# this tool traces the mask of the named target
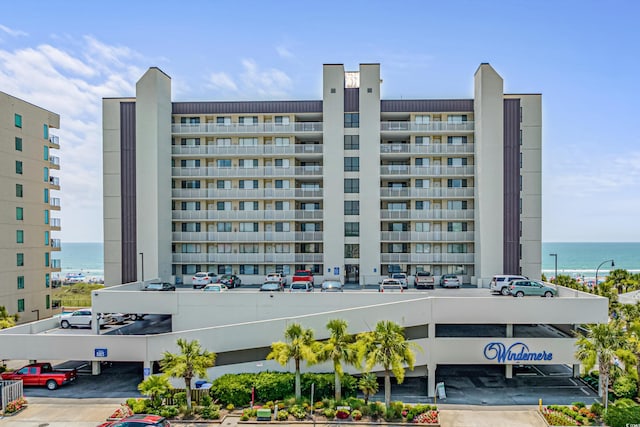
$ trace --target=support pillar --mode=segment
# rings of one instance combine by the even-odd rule
[[[431,364],[429,365],[428,366],[428,371],[427,392],[427,396],[431,398],[435,396],[436,380],[436,371],[437,365],[435,364]]]
[[[92,371],[92,375],[100,375],[101,373],[101,362],[99,361],[92,361],[91,363]]]
[[[573,377],[576,378],[580,377],[581,371],[581,365],[579,364],[573,364]]]
[[[509,364],[505,365],[505,376],[508,380],[513,378],[513,366],[512,364]],[[506,324],[506,338],[513,338],[513,324]]]
[[[151,369],[152,363],[152,362],[148,360],[145,360],[143,363],[143,379],[145,379],[149,376],[150,376],[152,372],[152,367]]]

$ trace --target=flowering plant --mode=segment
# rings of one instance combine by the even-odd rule
[[[27,405],[27,400],[23,397],[21,397],[8,403],[5,409],[5,413],[7,414],[14,413],[18,411]]]
[[[335,416],[339,419],[347,419],[350,415],[350,411],[347,409],[342,408],[337,410]]]
[[[414,423],[431,424],[436,424],[439,422],[438,418],[439,411],[437,410],[430,410],[416,416],[413,421]]]
[[[126,404],[121,404],[120,408],[117,409],[110,417],[110,418],[115,419],[119,419],[127,417],[133,415],[134,413],[130,407]]]

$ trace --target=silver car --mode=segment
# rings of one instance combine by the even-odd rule
[[[396,279],[387,278],[382,281],[379,287],[379,292],[383,293],[386,292],[404,292],[404,287],[402,282]]]
[[[454,274],[446,274],[440,277],[440,286],[446,288],[459,288],[461,284],[461,282],[458,276]]]
[[[341,282],[339,281],[331,281],[327,280],[322,283],[321,288],[321,292],[343,292],[343,286]]]

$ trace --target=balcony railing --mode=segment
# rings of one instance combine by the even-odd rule
[[[402,144],[395,143],[391,144],[380,144],[380,153],[385,154],[389,153],[416,154],[470,154],[474,153],[474,144],[470,143],[458,145],[450,144],[444,144],[440,143],[423,145],[419,144],[408,144],[410,143]]]
[[[399,165],[384,165],[380,167],[380,175],[391,175],[393,176],[404,175],[415,177],[424,176],[474,176],[474,165],[454,166],[421,166]]]
[[[50,267],[53,269],[61,269],[61,260],[59,259],[51,259],[50,262]]]
[[[50,239],[50,246],[53,248],[61,248],[61,240],[56,238],[57,239]]]
[[[305,189],[299,188],[293,189],[262,188],[258,189],[172,189],[172,197],[176,199],[260,199],[265,198],[288,199],[300,199],[304,198],[315,199],[321,199],[323,194],[323,189]]]
[[[58,156],[54,156],[50,155],[49,158],[49,162],[52,168],[58,169],[60,165],[60,159]]]
[[[187,134],[191,135],[208,134],[279,134],[306,133],[322,133],[323,129],[323,122],[296,122],[288,124],[265,123],[247,124],[234,123],[226,124],[209,123],[203,124],[172,124],[172,134]]]
[[[186,264],[263,264],[267,263],[278,264],[311,263],[323,263],[323,254],[269,253],[174,253],[171,260],[175,263]]]
[[[459,188],[445,187],[421,188],[410,188],[380,188],[380,196],[387,198],[470,198],[474,196],[474,187],[463,187]]]
[[[474,129],[474,121],[469,121],[456,123],[452,122],[438,122],[436,121],[424,124],[406,121],[389,121],[389,122],[380,122],[382,132],[393,131],[402,131],[431,133],[436,132],[472,132]]]
[[[323,217],[323,212],[319,210],[312,211],[310,210],[262,210],[254,211],[232,210],[202,210],[198,211],[172,211],[172,218],[175,220],[264,220],[321,220]]]
[[[250,178],[281,177],[312,176],[322,176],[323,170],[322,166],[302,166],[294,167],[260,167],[252,168],[234,167],[230,168],[208,167],[176,167],[172,168],[172,177],[213,177],[217,178],[222,177],[246,177]]]
[[[434,253],[426,254],[404,253],[381,253],[381,261],[383,264],[390,263],[400,263],[423,264],[428,263],[451,264],[469,264],[474,262],[474,253]]]
[[[61,219],[59,218],[50,218],[50,222],[49,225],[53,228],[60,228],[61,226]]]
[[[275,232],[271,231],[245,232],[237,231],[237,226],[233,232],[172,232],[172,240],[175,242],[259,242],[263,243],[274,242],[301,242],[316,241],[321,242],[323,238],[323,232]]]
[[[474,219],[474,209],[458,210],[430,209],[428,210],[396,210],[382,209],[380,212],[380,216],[382,220],[389,219],[387,220],[406,219],[414,220],[437,219],[449,220],[458,219]]]
[[[52,147],[53,145],[53,148],[59,148],[59,137],[55,135],[50,135],[49,138],[49,142]]]
[[[256,145],[252,146],[234,145],[223,146],[221,145],[198,145],[194,146],[180,145],[172,145],[172,155],[201,156],[214,156],[221,157],[228,156],[263,155],[284,155],[307,154],[322,154],[324,147],[320,144],[293,144],[284,146],[276,145]]]
[[[49,199],[49,203],[51,207],[60,209],[59,208],[61,207],[60,201],[60,198],[50,197]]]
[[[436,242],[440,241],[445,242],[450,242],[454,241],[459,242],[470,242],[474,240],[474,231],[460,232],[433,231],[431,232],[399,232],[383,231],[381,234],[381,241],[402,242]]]
[[[60,182],[58,177],[50,176],[49,177],[49,183],[52,187],[54,189],[60,189]]]

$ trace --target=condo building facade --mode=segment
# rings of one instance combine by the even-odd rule
[[[60,169],[59,157],[54,154],[59,148],[59,139],[50,130],[59,127],[59,115],[0,91],[0,179],[3,184],[0,193],[0,250],[0,306],[4,306],[10,315],[18,314],[18,324],[52,316],[51,290],[53,282],[53,273],[60,271],[60,260],[53,259],[52,253],[61,250],[60,239],[54,237],[55,232],[61,229],[60,218],[55,217],[60,208],[60,197],[53,197],[60,188],[59,178],[54,173]]]
[[[342,64],[323,65],[323,92],[320,100],[228,102],[172,102],[170,77],[157,68],[150,68],[136,85],[136,97],[103,99],[103,133],[105,284],[112,285],[154,278],[187,282],[198,271],[240,275],[248,283],[257,283],[269,272],[292,274],[298,269],[312,270],[317,277],[372,285],[391,272],[430,271],[436,278],[447,273],[459,275],[464,282],[486,287],[494,274],[522,274],[539,279],[541,259],[541,94],[504,94],[502,77],[488,64],[481,64],[475,73],[473,99],[381,99],[381,64],[361,64],[358,71],[346,71]]]

